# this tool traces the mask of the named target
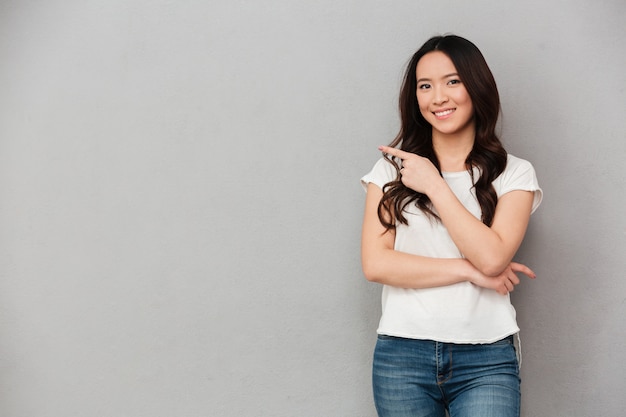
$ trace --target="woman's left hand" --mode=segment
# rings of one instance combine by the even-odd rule
[[[502,273],[496,276],[492,277],[485,276],[481,273],[476,274],[469,280],[474,284],[481,287],[494,290],[502,295],[506,295],[513,291],[515,287],[520,284],[520,280],[516,273],[522,273],[532,279],[536,279],[536,274],[526,265],[514,262],[511,262]]]
[[[379,150],[385,153],[401,159],[401,168],[400,170],[402,183],[407,187],[415,191],[428,195],[432,186],[443,180],[438,170],[428,158],[422,157],[416,154],[404,151],[394,148],[386,146],[379,146]]]

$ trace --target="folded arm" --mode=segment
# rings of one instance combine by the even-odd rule
[[[363,271],[366,278],[370,281],[402,288],[425,288],[445,286],[461,282],[468,281],[482,287],[493,289],[502,294],[512,291],[515,285],[519,284],[519,280],[515,273],[520,271],[534,279],[534,273],[524,265],[513,263],[509,263],[500,273],[493,277],[488,276],[482,273],[466,259],[449,259],[425,257],[401,252],[394,249],[395,232],[384,229],[378,218],[377,208],[383,193],[377,185],[370,183],[368,187],[362,233],[362,241],[361,250]]]
[[[432,163],[426,158],[393,148],[381,147],[383,151],[402,159],[402,181],[407,187],[427,195],[430,199],[455,244],[468,260],[485,275],[496,276],[504,271],[511,262],[521,243],[525,234],[532,210],[533,192],[518,190],[509,192],[499,198],[497,203],[493,222],[490,227],[472,215],[459,201]]]
[[[528,191],[512,191],[499,198],[494,217],[493,223],[490,228],[466,210],[443,180],[443,184],[439,188],[428,194],[442,221],[458,248],[471,263],[484,274],[490,276],[498,275],[510,264],[522,241],[526,231],[530,216],[533,199],[533,193]]]

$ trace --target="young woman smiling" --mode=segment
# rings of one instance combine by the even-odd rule
[[[450,35],[431,38],[413,56],[408,65],[400,94],[401,129],[389,146],[380,146],[383,156],[361,181],[367,192],[362,234],[362,264],[367,280],[383,284],[382,305],[383,309],[374,356],[373,373],[374,398],[379,417],[445,417],[446,409],[451,417],[518,417],[520,405],[519,365],[512,337],[519,332],[509,294],[520,282],[516,272],[535,278],[534,272],[526,266],[512,261],[524,237],[531,213],[539,206],[542,196],[533,167],[529,162],[507,154],[495,132],[500,106],[495,80],[481,53],[472,42],[457,36]]]

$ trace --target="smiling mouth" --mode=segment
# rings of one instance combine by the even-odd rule
[[[448,116],[449,115],[453,113],[455,109],[449,109],[445,110],[437,112],[433,112],[434,115],[439,118]]]

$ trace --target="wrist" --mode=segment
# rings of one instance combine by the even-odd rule
[[[449,189],[443,177],[437,177],[435,180],[429,183],[427,189],[425,189],[425,193],[433,202]]]
[[[462,259],[462,263],[463,267],[461,274],[463,281],[465,281],[476,284],[477,281],[480,277],[480,272],[466,259]]]

